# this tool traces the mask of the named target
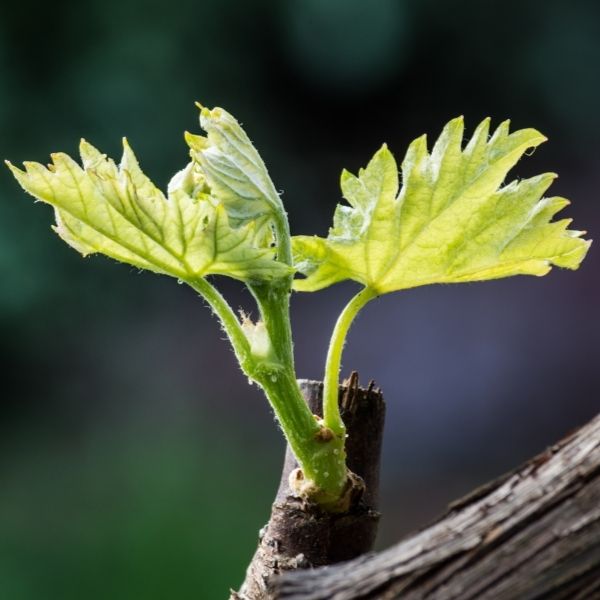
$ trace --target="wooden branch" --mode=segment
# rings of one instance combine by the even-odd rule
[[[271,597],[280,600],[326,600],[382,599],[423,600],[591,600],[600,598],[600,416],[516,470],[490,483],[451,505],[447,514],[426,529],[408,537],[388,550],[335,566],[304,572],[287,573],[272,581]]]
[[[279,487],[268,524],[261,530],[258,548],[248,568],[245,580],[239,592],[232,592],[232,600],[261,600],[268,597],[268,582],[276,575],[284,571],[311,568],[349,560],[370,551],[375,541],[379,516],[377,509],[380,457],[385,411],[385,405],[380,391],[371,384],[366,390],[358,387],[358,375],[353,373],[340,389],[339,399],[341,411],[348,435],[346,446],[348,468],[362,479],[364,484],[354,496],[348,512],[331,514],[293,495],[288,484],[289,474],[299,466],[288,446]],[[321,415],[323,390],[321,382],[300,380],[300,387],[313,414]]]

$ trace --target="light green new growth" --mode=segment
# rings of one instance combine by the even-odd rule
[[[65,154],[53,154],[50,167],[26,162],[24,171],[7,163],[24,190],[55,208],[57,234],[83,255],[100,253],[120,261],[182,280],[203,296],[222,323],[244,373],[263,388],[304,473],[304,490],[312,500],[332,510],[341,509],[347,476],[344,451],[345,429],[338,408],[338,381],[343,347],[351,324],[362,307],[379,294],[430,284],[485,280],[521,274],[545,275],[553,265],[576,269],[592,243],[581,238],[583,232],[568,230],[569,220],[550,221],[569,202],[562,198],[542,198],[555,176],[548,174],[504,184],[507,174],[525,152],[546,140],[532,128],[509,133],[508,122],[503,122],[489,139],[489,119],[481,123],[463,150],[463,118],[450,121],[429,154],[425,135],[412,142],[401,165],[402,183],[400,187],[397,164],[385,144],[357,177],[344,170],[341,179],[342,192],[349,205],[338,205],[328,237],[290,236],[287,215],[262,159],[237,121],[223,109],[199,107],[204,136],[185,133],[192,161],[171,179],[166,196],[144,175],[126,140],[120,166],[83,140],[80,145],[82,167]],[[317,421],[307,408],[296,382],[289,314],[289,295],[296,268],[307,277],[293,281],[295,290],[314,291],[348,278],[364,286],[341,313],[331,338],[324,379],[323,421]],[[245,314],[240,319],[206,276],[225,275],[244,282],[256,300],[261,319],[253,323]]]
[[[36,163],[25,163],[26,172],[10,165],[14,175],[26,191],[55,207],[56,223],[55,231],[69,244],[84,255],[100,253],[135,266],[183,279],[203,277],[212,274],[222,274],[246,281],[254,279],[271,279],[292,273],[289,267],[273,260],[274,251],[266,244],[257,243],[254,221],[233,228],[224,205],[211,194],[204,175],[198,165],[193,162],[173,177],[168,187],[168,198],[143,174],[133,152],[125,139],[123,156],[119,167],[83,139],[80,145],[82,168],[66,154],[58,153],[52,155],[53,162],[48,168]]]
[[[434,283],[451,283],[492,279],[520,274],[543,275],[554,265],[576,269],[590,244],[580,238],[581,232],[567,230],[570,220],[548,223],[554,215],[569,203],[563,198],[540,199],[556,176],[550,173],[502,185],[509,171],[527,150],[535,147],[547,139],[531,128],[508,134],[508,122],[503,123],[488,141],[489,119],[481,124],[466,147],[462,150],[463,122],[460,117],[446,125],[430,155],[424,135],[412,143],[402,163],[402,187],[399,192],[398,170],[395,160],[385,144],[375,155],[367,167],[355,176],[344,170],[341,179],[342,193],[351,206],[338,205],[334,217],[334,224],[327,238],[300,236],[292,238],[299,269],[308,276],[295,282],[295,290],[314,291],[345,279],[354,279],[379,294]]]
[[[366,168],[360,170],[358,177],[344,170],[340,179],[343,195],[350,205],[337,205],[334,222],[327,238],[300,236],[292,238],[297,268],[308,277],[294,281],[294,290],[315,291],[345,279],[353,279],[366,287],[352,300],[338,321],[329,350],[324,390],[327,426],[334,427],[340,422],[336,396],[342,349],[347,332],[357,311],[372,298],[383,293],[436,283],[453,283],[494,279],[514,275],[546,275],[553,265],[576,270],[592,242],[581,239],[583,232],[568,230],[569,219],[551,222],[554,215],[570,203],[564,197],[541,198],[556,176],[550,173],[519,181],[503,184],[508,173],[526,151],[544,142],[547,138],[532,128],[509,133],[509,121],[503,122],[489,139],[489,119],[483,120],[463,150],[463,118],[449,121],[429,154],[425,135],[412,142],[402,163],[402,185],[400,189],[396,161],[385,144],[374,156]]]
[[[245,133],[234,118],[224,110],[217,108],[210,110],[198,105],[201,110],[200,117],[201,126],[207,133],[207,137],[195,135],[186,132],[185,137],[192,151],[192,156],[201,166],[214,193],[225,206],[230,217],[235,224],[243,224],[252,222],[260,224],[259,229],[268,229],[268,225],[274,215],[284,214],[284,208],[260,156]]]
[[[203,296],[220,320],[244,373],[263,388],[274,409],[285,435],[303,470],[306,482],[313,483],[314,499],[327,505],[336,503],[346,482],[344,438],[320,435],[323,427],[309,411],[296,382],[289,315],[289,298],[294,270],[291,261],[291,241],[286,213],[262,160],[238,122],[224,110],[201,108],[201,123],[208,137],[186,134],[192,161],[170,181],[166,196],[143,174],[133,153],[125,140],[123,157],[119,166],[85,141],[80,146],[81,166],[65,154],[52,154],[53,163],[47,168],[37,163],[25,163],[25,171],[7,164],[23,188],[38,199],[54,206],[56,219],[55,231],[69,244],[84,255],[99,253],[137,267],[172,276],[186,283]],[[256,299],[260,316],[255,324],[246,315],[240,320],[216,288],[205,277],[209,275],[224,275],[244,281]]]

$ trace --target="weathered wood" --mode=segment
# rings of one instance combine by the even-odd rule
[[[271,583],[271,597],[281,600],[352,600],[359,599],[448,600],[591,600],[600,598],[600,416],[526,464],[451,505],[448,513],[425,530],[410,536],[384,552],[365,556],[340,565],[305,572],[285,573]]]
[[[261,530],[257,550],[248,568],[244,583],[238,593],[232,593],[232,599],[255,600],[268,598],[267,583],[274,575],[287,570],[305,569],[349,560],[371,550],[375,540],[379,515],[377,508],[380,456],[385,410],[382,393],[371,384],[367,389],[358,388],[358,374],[353,373],[348,382],[341,386],[339,399],[342,417],[348,434],[346,446],[348,468],[362,479],[365,485],[363,493],[356,496],[348,512],[336,514],[326,512],[291,493],[288,482],[289,475],[298,465],[291,451],[287,449],[279,487],[268,524]],[[312,413],[321,416],[322,404],[322,386],[321,382],[301,380],[300,387]]]

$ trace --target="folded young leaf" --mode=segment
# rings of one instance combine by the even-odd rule
[[[374,156],[366,168],[359,171],[358,178],[344,170],[341,177],[342,192],[349,205],[337,205],[328,238],[297,236],[292,239],[296,266],[307,278],[294,280],[294,290],[315,291],[345,279],[352,279],[380,293],[435,283],[451,283],[492,279],[520,274],[545,275],[553,265],[576,270],[592,242],[579,238],[584,232],[568,230],[569,219],[551,222],[554,215],[570,203],[562,198],[541,198],[556,175],[547,174],[503,185],[508,172],[528,149],[535,147],[547,139],[536,130],[526,129],[509,134],[509,121],[502,123],[489,140],[489,118],[480,124],[466,147],[462,149],[463,119],[457,118],[448,123],[429,154],[425,135],[417,139],[410,145],[402,164],[402,186],[400,193],[396,161],[385,145]]]
[[[100,253],[134,266],[184,279],[196,278],[212,274],[221,274],[242,280],[271,279],[289,274],[289,267],[273,260],[274,251],[255,242],[255,223],[249,222],[237,228],[232,227],[225,207],[214,198],[199,167],[192,162],[170,181],[167,199],[142,172],[134,154],[125,140],[123,157],[119,166],[82,139],[80,150],[83,168],[64,153],[52,154],[52,163],[47,169],[42,164],[27,162],[25,172],[7,163],[15,177],[26,191],[55,208],[56,222],[55,231],[70,245],[84,255]]]
[[[251,221],[256,223],[257,233],[270,238],[271,234],[269,225],[273,217],[284,212],[283,206],[272,182],[262,159],[245,132],[233,116],[221,108],[208,109],[200,106],[200,125],[207,133],[206,137],[192,134],[186,132],[186,140],[191,149],[191,157],[200,164],[214,195],[225,205],[232,224],[236,226]]]

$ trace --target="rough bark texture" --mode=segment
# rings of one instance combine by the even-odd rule
[[[310,573],[289,573],[275,579],[271,587],[271,597],[283,600],[323,600],[386,599],[401,598],[405,600],[591,600],[600,598],[600,415],[591,422],[516,470],[481,488],[450,506],[449,512],[430,527],[409,537],[380,554],[368,555],[341,565],[314,570]]]
[[[377,511],[377,498],[381,444],[383,431],[385,407],[380,390],[374,388],[373,382],[367,389],[358,388],[358,375],[354,372],[349,380],[340,389],[341,414],[347,429],[347,463],[350,470],[362,478],[366,487],[361,497],[357,498],[348,512],[340,514],[327,513],[291,494],[288,483],[289,473],[299,466],[291,451],[287,449],[281,480],[269,521],[260,533],[258,548],[247,571],[246,578],[239,593],[232,593],[232,599],[254,600],[268,598],[267,584],[274,576],[284,571],[316,567],[349,560],[371,550],[375,539],[379,515]],[[322,383],[302,380],[300,386],[311,411],[321,417]]]

